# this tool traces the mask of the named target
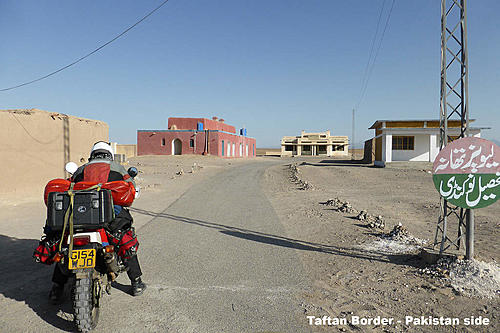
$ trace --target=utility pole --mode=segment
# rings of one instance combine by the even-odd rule
[[[65,170],[65,166],[69,161],[70,163],[70,131],[69,116],[64,114],[63,116],[62,114],[63,126],[63,141],[64,161],[63,170]],[[67,178],[71,175],[66,171],[64,171],[65,177],[66,178]]]
[[[461,124],[459,139],[469,135],[468,81],[467,23],[466,0],[441,0],[441,80],[440,123],[440,149],[444,148],[448,142],[458,138],[449,136],[448,129],[448,120],[459,120]],[[460,250],[463,236],[465,233],[466,259],[472,259],[474,255],[474,210],[466,209],[452,205],[442,197],[440,203],[440,212],[433,247],[440,246],[440,255],[450,247]],[[451,223],[456,220],[457,236],[451,236],[450,226],[456,227]]]
[[[355,136],[355,110],[353,107],[352,112],[352,133],[351,150],[351,160],[354,160],[355,158],[354,148]]]

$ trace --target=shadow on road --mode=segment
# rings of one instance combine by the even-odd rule
[[[70,301],[69,292],[66,292],[65,300],[62,304],[56,305],[51,304],[48,298],[49,291],[52,284],[51,279],[52,271],[54,266],[47,266],[35,263],[32,258],[33,251],[38,244],[38,240],[28,239],[21,239],[0,235],[0,293],[5,297],[24,303],[28,306],[43,320],[49,324],[61,330],[70,332],[74,330],[72,314],[63,319],[64,315],[72,313]],[[21,317],[17,319],[22,321],[26,319]],[[1,312],[8,313],[8,309]]]
[[[373,163],[363,160],[344,160],[333,159],[329,160],[322,160],[318,162],[302,162],[301,165],[318,166],[340,166],[361,167],[374,167]]]
[[[312,251],[324,252],[321,248],[315,247],[303,244],[299,241],[292,241],[275,237],[265,236],[250,233],[246,233],[237,231],[231,231],[221,230],[220,232],[224,234],[232,236],[257,242],[285,247],[301,250]]]
[[[166,213],[157,213],[141,209],[131,207],[130,210],[137,213],[154,217],[148,223],[158,218],[162,218],[218,230],[221,233],[230,236],[251,241],[283,247],[307,251],[312,251],[373,261],[394,263],[400,265],[421,267],[420,262],[417,256],[410,254],[389,254],[381,252],[372,251],[368,251],[355,247],[347,248],[305,241],[286,237],[278,235],[269,234],[242,228],[225,225],[186,217],[178,216]]]

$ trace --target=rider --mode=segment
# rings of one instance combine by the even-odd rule
[[[113,181],[121,181],[131,182],[135,185],[132,179],[127,173],[122,165],[114,161],[114,155],[111,147],[108,142],[99,141],[94,144],[90,153],[89,162],[79,167],[75,172],[72,177],[73,182],[87,181],[99,183],[103,183]],[[141,279],[142,273],[137,256],[134,250],[131,257],[124,261],[128,268],[127,273],[131,281],[132,291],[133,296],[140,296],[146,288],[146,284]],[[64,286],[69,276],[61,270],[60,265],[56,265],[52,279],[54,284],[49,295],[53,301],[57,301],[62,297]],[[127,228],[130,228],[132,223],[132,217],[127,209],[118,205],[114,205],[116,220],[120,219],[130,221]]]

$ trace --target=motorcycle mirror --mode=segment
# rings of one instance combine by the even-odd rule
[[[77,164],[74,162],[69,162],[65,165],[65,169],[68,173],[73,174],[75,173],[78,168]]]
[[[133,179],[136,175],[137,177],[138,172],[137,168],[133,167],[130,167],[127,172]]]

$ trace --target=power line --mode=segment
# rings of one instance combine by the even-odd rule
[[[29,137],[30,137],[35,141],[39,143],[44,145],[49,144],[61,138],[57,135],[52,139],[48,141],[43,141],[38,139],[33,136],[30,132],[15,115],[14,112],[9,112],[9,113],[23,129]]]
[[[373,37],[371,44],[369,56],[367,60],[361,83],[360,93],[359,96],[361,100],[361,96],[366,79],[370,66],[370,65],[372,58],[376,40],[379,32],[379,28],[383,12],[383,11],[385,7],[386,0],[384,0],[381,7],[376,27],[374,36]]]
[[[76,64],[94,54],[124,35],[129,31],[138,25],[166,4],[170,0],[165,0],[158,6],[138,21],[126,29],[115,37],[109,41],[103,44],[89,53],[81,57],[73,62],[54,71],[50,73],[38,78],[21,84],[6,88],[0,89],[0,91],[6,91],[14,89],[34,83],[40,81],[56,74]]]
[[[377,49],[374,56],[373,61],[367,75],[366,80],[362,86],[362,90],[360,98],[357,104],[356,103],[356,108],[358,108],[362,101],[365,95],[372,72],[383,41],[388,25],[393,9],[395,2],[395,0],[393,0],[386,20],[384,28],[382,32],[380,40]]]

